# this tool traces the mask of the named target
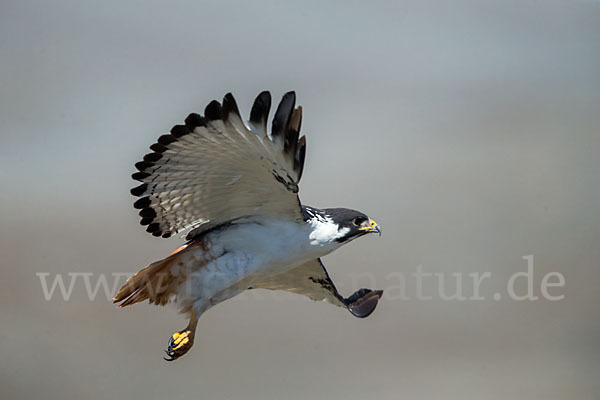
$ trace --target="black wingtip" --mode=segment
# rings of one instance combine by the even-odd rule
[[[273,138],[284,136],[288,129],[291,116],[294,109],[296,100],[294,91],[290,91],[285,94],[279,104],[274,117],[272,124],[272,129],[271,134]]]
[[[264,128],[266,133],[266,123],[270,109],[271,105],[271,95],[269,91],[262,91],[256,98],[253,104],[250,115],[250,122],[255,125],[260,126]]]
[[[284,151],[294,157],[296,153],[298,144],[298,140],[300,132],[302,115],[302,107],[298,107],[292,111],[284,139]]]
[[[152,150],[157,153],[163,153],[168,150],[168,147],[160,143],[155,143],[148,147]]]
[[[140,171],[133,174],[132,175],[132,179],[140,181],[142,181],[146,178],[150,176],[150,173],[144,171]]]
[[[170,132],[172,134],[170,135],[173,139],[174,142],[176,139],[188,134],[191,133],[191,128],[187,125],[174,125]],[[163,136],[162,135],[160,139],[159,137],[159,142],[165,144],[163,143],[172,139],[167,139],[166,136],[163,140],[164,142],[161,142],[161,138],[163,138]]]
[[[144,156],[143,161],[148,162],[156,162],[162,158],[162,154],[160,153],[149,153]]]
[[[177,140],[176,137],[170,134],[164,134],[166,135],[161,135],[158,139],[158,143],[167,146]],[[189,129],[188,131],[185,133],[189,133]],[[176,129],[175,127],[172,129]]]
[[[362,288],[349,297],[344,301],[348,309],[355,317],[362,318],[368,317],[375,309],[379,300],[383,294],[383,290],[374,290]]]
[[[192,113],[188,115],[185,120],[185,124],[188,128],[192,130],[197,127],[205,126],[206,122],[204,118],[198,114],[196,113]]]
[[[149,197],[147,196],[145,197],[139,198],[138,200],[134,202],[134,208],[137,209],[142,209],[148,207],[151,203],[151,201]]]
[[[131,188],[130,193],[134,196],[140,196],[144,193],[145,193],[148,187],[148,183],[144,183],[132,189]]]
[[[305,159],[306,151],[306,139],[303,135],[299,140],[297,146],[296,153],[294,157],[294,169],[298,176],[298,180],[299,182],[302,176]]]
[[[228,118],[230,113],[232,113],[242,119],[236,102],[234,97],[233,97],[232,93],[227,93],[223,99],[221,110],[221,117],[225,122]]]
[[[216,100],[212,100],[206,107],[204,111],[205,117],[206,119],[210,121],[217,120],[221,119],[221,104]]]
[[[296,96],[295,91],[292,90],[285,93],[282,97],[282,101],[286,99],[287,98],[291,98],[295,103]]]
[[[140,210],[139,215],[140,216],[146,218],[155,218],[157,215],[156,211],[153,209],[148,207]]]
[[[138,171],[143,172],[154,165],[153,163],[144,161],[140,161],[135,164],[136,169],[138,169]]]

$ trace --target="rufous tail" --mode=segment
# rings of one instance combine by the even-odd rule
[[[113,299],[113,303],[120,303],[118,307],[123,307],[147,300],[152,304],[163,305],[167,304],[170,298],[176,293],[179,286],[185,278],[185,275],[180,274],[174,275],[171,267],[178,259],[177,254],[186,249],[187,245],[184,245],[162,260],[152,263],[139,271],[127,280],[125,284],[121,287]]]

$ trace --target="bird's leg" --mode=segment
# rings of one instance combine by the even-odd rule
[[[182,356],[188,352],[193,345],[198,319],[196,312],[193,309],[190,314],[190,318],[188,326],[183,330],[174,333],[169,340],[168,347],[165,351],[168,357],[164,357],[165,360],[172,361]]]

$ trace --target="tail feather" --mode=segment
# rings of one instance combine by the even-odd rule
[[[152,263],[139,271],[134,275],[128,279],[126,283],[121,287],[116,295],[113,299],[113,303],[120,303],[118,307],[123,307],[147,300],[152,304],[163,305],[167,303],[173,292],[172,290],[173,277],[169,268],[173,259],[167,258],[162,260]]]

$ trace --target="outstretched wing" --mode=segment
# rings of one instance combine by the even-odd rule
[[[142,161],[135,164],[139,172],[132,174],[132,178],[143,183],[131,190],[132,194],[140,197],[133,206],[140,210],[141,224],[147,226],[147,231],[156,236],[168,237],[185,229],[192,228],[186,238],[192,238],[214,227],[243,217],[260,216],[272,216],[299,220],[303,218],[297,194],[305,157],[305,136],[299,138],[302,113],[301,107],[295,108],[295,95],[293,91],[284,95],[274,116],[270,138],[266,128],[271,101],[270,92],[261,92],[254,102],[248,123],[244,123],[233,96],[229,93],[224,98],[222,104],[215,100],[206,107],[203,116],[193,113],[186,118],[184,125],[175,125],[169,134],[163,135],[149,148],[154,151],[146,155]]]
[[[306,296],[315,301],[326,301],[329,303],[346,308],[355,316],[361,318],[368,317],[375,309],[379,300],[383,294],[383,290],[360,289],[346,299],[340,295],[320,259],[315,259],[295,268],[288,272],[273,276],[259,283],[252,286],[252,288],[259,288],[275,290],[283,290]]]

